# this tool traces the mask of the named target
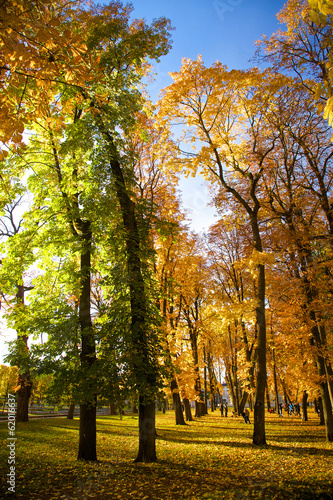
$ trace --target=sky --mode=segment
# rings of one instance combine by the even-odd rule
[[[169,54],[162,58],[159,64],[155,65],[156,77],[155,81],[149,85],[149,93],[153,101],[158,100],[160,90],[173,82],[168,72],[176,72],[180,70],[182,58],[196,59],[199,53],[207,67],[218,60],[230,69],[244,69],[252,67],[256,63],[250,61],[255,51],[254,42],[261,38],[263,34],[269,36],[279,28],[279,24],[276,15],[282,8],[285,2],[280,0],[133,0],[133,18],[145,18],[149,24],[154,18],[165,17],[170,19],[172,24],[175,29],[172,33],[173,44]],[[198,232],[206,229],[215,221],[213,208],[207,206],[210,200],[208,189],[200,178],[190,178],[181,180],[180,188],[182,192],[183,206],[188,211],[191,218],[191,228]],[[0,317],[0,364],[7,351],[7,346],[5,342],[13,338],[13,333],[7,331]],[[109,3],[103,0],[98,1],[102,4]]]
[[[283,8],[285,2],[282,0],[132,0],[134,9],[132,14],[134,18],[145,18],[149,24],[154,18],[165,17],[170,19],[174,29],[172,33],[173,44],[169,54],[161,58],[160,63],[155,65],[156,81],[149,85],[149,93],[153,101],[158,100],[161,89],[169,85],[173,82],[168,72],[176,72],[180,70],[182,58],[196,59],[200,53],[206,66],[210,66],[217,60],[231,69],[246,69],[259,64],[251,61],[256,48],[254,44],[264,34],[268,37],[281,26],[275,15]],[[208,190],[200,178],[192,179],[181,179],[180,187],[182,192],[183,206],[189,213],[191,229],[200,232],[205,230],[216,221],[214,208],[206,205],[211,201]]]

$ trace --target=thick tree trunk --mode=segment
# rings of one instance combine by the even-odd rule
[[[71,403],[69,407],[67,415],[67,419],[73,419],[74,417],[75,403]]]
[[[126,248],[126,254],[131,311],[131,343],[136,352],[135,358],[132,362],[132,366],[137,382],[139,398],[139,449],[136,462],[151,462],[156,460],[155,441],[155,408],[156,374],[155,360],[151,356],[152,349],[149,343],[149,331],[146,320],[147,302],[144,280],[142,274],[140,239],[135,210],[135,204],[131,199],[127,190],[117,151],[111,136],[100,122],[103,134],[110,146],[110,165],[115,181],[117,197],[120,205],[125,232]]]
[[[320,421],[319,425],[325,425],[324,413],[323,408],[322,399],[320,396],[318,399],[319,413]]]
[[[320,381],[320,394],[322,399],[323,411],[325,423],[326,441],[333,441],[333,419],[331,393],[329,384],[328,367],[330,365],[327,353],[327,343],[325,329],[319,326],[322,320],[319,313],[316,312],[315,307],[316,300],[318,299],[319,293],[316,286],[309,277],[309,269],[313,264],[313,259],[311,249],[303,245],[301,242],[297,241],[301,257],[302,278],[296,270],[297,277],[302,280],[306,299],[303,309],[307,313],[312,325],[311,330],[312,336],[310,340],[311,345],[315,347],[315,360]]]
[[[276,367],[275,354],[275,350],[273,347],[273,371],[274,383],[275,401],[276,412],[278,413],[279,411],[279,400],[278,387],[277,380]]]
[[[244,391],[242,398],[239,404],[239,413],[241,416],[245,408],[245,406],[247,402],[249,394],[248,392]]]
[[[253,443],[257,445],[266,445],[265,428],[265,402],[266,372],[266,333],[265,310],[265,269],[263,264],[258,264],[258,285],[257,296],[258,304],[256,310],[256,315],[258,330],[256,360],[257,364],[256,381],[256,387],[254,409],[254,424]]]
[[[82,237],[82,241],[83,247],[81,251],[81,291],[79,303],[79,319],[81,331],[81,367],[82,379],[84,380],[88,377],[87,383],[89,392],[87,401],[80,404],[80,418],[78,459],[93,461],[97,460],[96,443],[96,395],[95,378],[90,376],[90,371],[96,361],[95,342],[91,318],[91,302],[90,298],[91,286],[91,243],[92,235],[89,221],[81,221]]]
[[[173,400],[174,409],[175,415],[175,421],[176,425],[186,425],[184,418],[181,401],[180,397],[179,392],[178,384],[176,378],[173,378],[171,382],[171,389]]]
[[[326,440],[332,443],[333,439],[333,420],[332,407],[328,387],[327,381],[323,380],[320,384],[320,388],[321,398],[322,404],[323,414],[325,425]],[[317,371],[323,371],[325,360],[324,361],[321,356],[319,362],[317,359],[317,367],[320,362],[321,366]]]
[[[193,421],[193,419],[192,415],[190,402],[188,398],[183,398],[183,401],[185,409],[185,415],[186,421]]]
[[[319,332],[317,323],[313,323],[316,319],[316,315],[311,307],[309,314],[313,322],[311,343],[316,346],[316,351],[315,358],[318,374],[320,378],[320,393],[322,402],[325,425],[326,440],[330,442],[333,441],[333,419],[332,406],[330,394],[329,383],[327,379],[327,371],[326,360],[322,353],[322,351],[326,349],[327,345],[322,345],[322,339]],[[311,299],[311,290],[308,283],[306,283],[306,288],[308,299]],[[310,305],[313,300],[309,300]]]
[[[200,401],[196,400],[195,403],[195,417],[201,417],[205,415],[205,405],[203,401]]]
[[[116,403],[115,402],[111,402],[109,405],[109,415],[113,416],[117,414],[116,405]]]
[[[140,397],[139,410],[139,447],[138,454],[134,462],[146,462],[144,463],[155,462],[157,459],[156,452],[155,439],[156,435],[155,418],[155,403],[148,404],[142,404],[143,397]]]
[[[32,384],[29,371],[23,374],[18,376],[18,382],[19,388],[16,392],[17,396],[17,405],[16,422],[28,422],[29,418],[28,416],[29,406],[29,401],[31,393],[32,388]]]
[[[16,422],[27,422],[29,419],[28,415],[29,411],[29,400],[31,395],[32,385],[29,369],[25,373],[19,374],[18,379],[17,399],[17,403]],[[23,285],[17,285],[18,290],[16,296],[17,301],[18,305],[24,305],[24,295],[25,289]],[[23,350],[28,351],[28,335],[20,335],[19,331],[17,332],[19,344],[21,345]]]
[[[73,234],[77,241],[81,245],[80,266],[79,322],[81,333],[81,352],[80,357],[81,379],[85,387],[84,392],[81,396],[80,411],[79,441],[78,458],[91,461],[97,460],[96,446],[96,406],[97,402],[96,391],[96,373],[91,374],[93,366],[96,362],[96,357],[95,340],[91,316],[91,264],[92,242],[92,233],[90,221],[80,217],[79,191],[73,193],[69,196],[67,192],[63,190],[63,175],[57,149],[52,132],[50,132],[50,141],[53,150],[54,164],[58,179],[59,187],[63,197],[67,211],[67,219],[69,223]],[[74,165],[72,172],[72,178],[74,185],[77,180],[77,171]],[[76,116],[75,121],[81,117]],[[78,189],[77,183],[75,188]]]
[[[266,404],[267,410],[269,413],[271,409],[270,396],[268,386],[268,381],[266,376]]]
[[[78,459],[81,459],[89,461],[97,461],[96,442],[96,401],[89,404],[80,404],[80,423],[79,446]]]
[[[308,421],[307,405],[308,395],[308,394],[306,390],[303,391],[302,402],[302,420],[304,421]]]

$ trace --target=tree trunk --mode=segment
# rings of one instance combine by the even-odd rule
[[[200,417],[204,415],[202,407],[201,392],[201,384],[199,368],[198,347],[197,348],[198,337],[198,333],[197,328],[192,325],[189,320],[189,314],[187,318],[188,320],[188,324],[191,343],[192,354],[195,373],[196,378],[195,379],[195,385],[194,389],[197,396],[195,403],[195,417]]]
[[[320,381],[320,394],[322,399],[323,411],[325,423],[326,440],[330,442],[333,441],[333,420],[332,405],[329,382],[328,371],[329,362],[327,352],[327,343],[325,329],[318,326],[322,320],[320,314],[316,312],[316,308],[315,304],[319,294],[318,290],[315,284],[310,281],[308,269],[313,265],[313,259],[310,247],[304,246],[301,242],[297,241],[299,250],[302,256],[300,263],[302,270],[302,278],[297,270],[296,273],[297,277],[302,280],[306,299],[303,308],[306,313],[307,313],[312,325],[311,330],[312,337],[310,339],[310,344],[315,347],[315,360]]]
[[[268,386],[268,381],[266,376],[266,400],[267,412],[270,412],[271,409],[270,398]]]
[[[311,329],[312,335],[311,344],[316,346],[316,351],[315,358],[317,369],[320,379],[319,388],[320,386],[320,392],[323,409],[323,413],[325,425],[326,440],[330,442],[333,441],[333,417],[331,400],[330,396],[329,383],[327,379],[327,374],[326,359],[321,353],[326,346],[322,345],[321,339],[317,324],[316,322]],[[313,320],[317,319],[315,313],[311,308],[310,313],[310,318]],[[311,294],[308,287],[307,292]]]
[[[243,415],[242,414],[245,408],[245,406],[247,402],[249,394],[248,392],[244,391],[242,398],[239,404],[239,415]]]
[[[29,400],[31,393],[32,388],[32,384],[29,371],[28,371],[23,374],[18,376],[18,382],[19,388],[16,392],[17,396],[17,403],[16,422],[28,422],[29,418],[28,416],[29,404]]]
[[[91,303],[90,299],[91,285],[91,244],[92,235],[89,221],[81,221],[82,229],[82,239],[83,247],[81,253],[81,291],[79,303],[79,319],[81,331],[81,367],[82,379],[87,383],[89,394],[86,402],[80,404],[80,419],[78,459],[93,461],[97,460],[96,443],[96,402],[97,404],[95,377],[90,376],[90,371],[96,361],[95,342],[91,318]]]
[[[69,407],[67,415],[67,419],[73,419],[74,417],[75,403],[71,403]]]
[[[275,350],[273,347],[273,370],[274,384],[275,400],[276,412],[279,412],[279,398],[277,380],[276,367],[275,354]]]
[[[323,412],[323,416],[325,424],[326,440],[330,442],[333,441],[333,418],[331,402],[329,394],[328,385],[326,381],[322,381],[320,384],[321,399]]]
[[[308,421],[307,406],[308,394],[306,390],[303,391],[302,404],[302,417],[303,421]]]
[[[28,422],[29,418],[28,416],[29,410],[29,401],[31,394],[32,386],[32,382],[30,376],[30,371],[28,370],[21,374],[18,375],[18,390],[16,391],[17,395],[17,401],[16,422]],[[20,334],[18,329],[17,334],[19,344],[23,351],[28,351],[28,336]],[[16,296],[18,306],[24,305],[24,295],[25,289],[23,285],[17,285],[18,290]]]
[[[156,431],[155,422],[155,403],[148,404],[142,404],[143,399],[140,395],[139,402],[139,450],[135,462],[146,462],[144,463],[154,462],[157,460],[155,442]]]
[[[193,419],[191,409],[190,402],[188,398],[183,398],[183,401],[185,409],[185,415],[186,421],[193,421]]]
[[[319,411],[320,421],[319,425],[325,425],[325,422],[323,409],[322,398],[320,397],[319,396],[318,401]]]
[[[179,393],[178,383],[175,377],[171,382],[171,389],[173,400],[175,416],[175,419],[176,425],[186,425],[184,418],[181,401]]]
[[[109,415],[112,415],[113,416],[117,414],[116,405],[116,404],[117,403],[113,402],[109,404]]]
[[[266,445],[265,428],[265,404],[266,370],[266,333],[265,310],[265,269],[263,264],[258,264],[258,287],[257,294],[258,304],[256,308],[256,316],[258,328],[257,349],[257,358],[256,387],[254,409],[254,424],[253,443],[257,445]]]
[[[126,254],[131,313],[131,343],[137,355],[131,361],[133,372],[136,378],[139,397],[139,449],[136,461],[150,462],[156,460],[155,441],[155,402],[157,367],[156,360],[152,354],[152,348],[149,336],[150,331],[146,322],[147,306],[147,300],[144,280],[142,274],[141,251],[140,245],[141,241],[136,216],[136,207],[127,190],[117,150],[112,137],[100,121],[101,130],[109,145],[110,165],[115,181],[116,192],[122,215],[123,225],[125,230]]]
[[[231,397],[233,404],[234,411],[236,412],[236,409],[238,406],[236,402],[236,397],[234,388],[233,381],[230,371],[230,367],[226,368],[226,379],[229,384],[229,389]]]
[[[207,361],[209,380],[210,402],[211,400],[211,410],[213,413],[216,409],[216,403],[215,398],[217,391],[217,382],[213,366],[211,365],[213,364],[211,352],[211,342],[209,342],[209,350],[207,354]]]
[[[207,414],[208,412],[208,399],[207,380],[207,366],[206,353],[206,349],[204,345],[203,361],[204,363],[204,414]]]

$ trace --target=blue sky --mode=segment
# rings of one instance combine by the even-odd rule
[[[254,53],[254,42],[264,34],[269,36],[278,29],[279,25],[276,15],[286,2],[279,0],[138,0],[132,1],[134,9],[132,16],[138,18],[144,17],[150,23],[152,19],[164,16],[169,18],[175,29],[172,34],[173,46],[168,55],[163,57],[156,67],[158,73],[156,81],[152,86],[152,97],[157,100],[159,89],[172,82],[167,72],[179,71],[182,57],[196,59],[198,54],[202,55],[204,63],[209,66],[218,60],[230,69],[243,69],[251,67],[254,63],[248,62]]]
[[[169,72],[179,71],[182,57],[194,59],[201,53],[205,65],[209,66],[218,60],[230,69],[244,69],[255,65],[249,61],[254,54],[254,42],[264,34],[269,36],[278,29],[279,25],[275,16],[283,6],[285,2],[276,0],[133,0],[133,17],[138,18],[144,17],[149,23],[155,18],[163,16],[170,19],[175,29],[172,34],[173,42],[173,47],[169,54],[161,59],[160,63],[156,67],[156,81],[150,85],[149,90],[152,99],[157,100],[161,89],[173,82],[168,75]],[[190,179],[182,180],[181,185],[184,208],[190,211],[192,229],[200,231],[205,229],[214,222],[214,210],[206,206],[210,200],[208,189],[200,179]],[[4,343],[5,338],[0,335],[0,364],[3,355],[8,351]],[[0,331],[5,334],[3,326]],[[13,335],[8,335],[7,340]],[[100,0],[102,4],[107,2]]]
[[[172,79],[167,73],[180,71],[182,57],[196,59],[199,53],[207,67],[218,60],[230,69],[245,69],[256,65],[249,60],[254,56],[255,48],[254,43],[264,34],[269,36],[281,26],[275,16],[286,3],[282,0],[132,0],[134,9],[132,14],[134,18],[145,18],[149,24],[154,19],[163,16],[169,18],[175,30],[172,32],[173,46],[168,55],[164,56],[159,64],[155,65],[156,79],[149,87],[149,92],[152,100],[157,101],[161,89],[172,83]],[[189,215],[192,219],[191,228],[197,231],[206,230],[214,221],[214,209],[206,206],[210,199],[208,189],[200,178],[190,179],[182,180],[180,184],[184,208],[190,211]]]

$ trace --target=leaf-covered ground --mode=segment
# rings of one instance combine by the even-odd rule
[[[253,424],[246,425],[242,418],[222,418],[218,412],[198,419],[185,427],[175,425],[172,411],[165,415],[157,414],[158,435],[157,442],[158,462],[153,464],[134,464],[138,442],[137,416],[129,415],[122,418],[107,416],[98,418],[98,463],[86,463],[76,460],[78,441],[78,419],[72,421],[62,418],[39,420],[17,425],[16,464],[16,498],[25,500],[116,499],[156,500],[237,499],[257,498],[282,500],[287,499],[333,499],[333,443],[326,443],[323,428],[318,425],[318,419],[311,413],[309,421],[303,424],[299,417],[279,417],[275,415],[267,415],[267,447],[258,448],[252,445]],[[8,471],[7,423],[3,421],[0,425],[1,448],[0,453],[1,482],[0,497],[7,497],[6,475]]]

